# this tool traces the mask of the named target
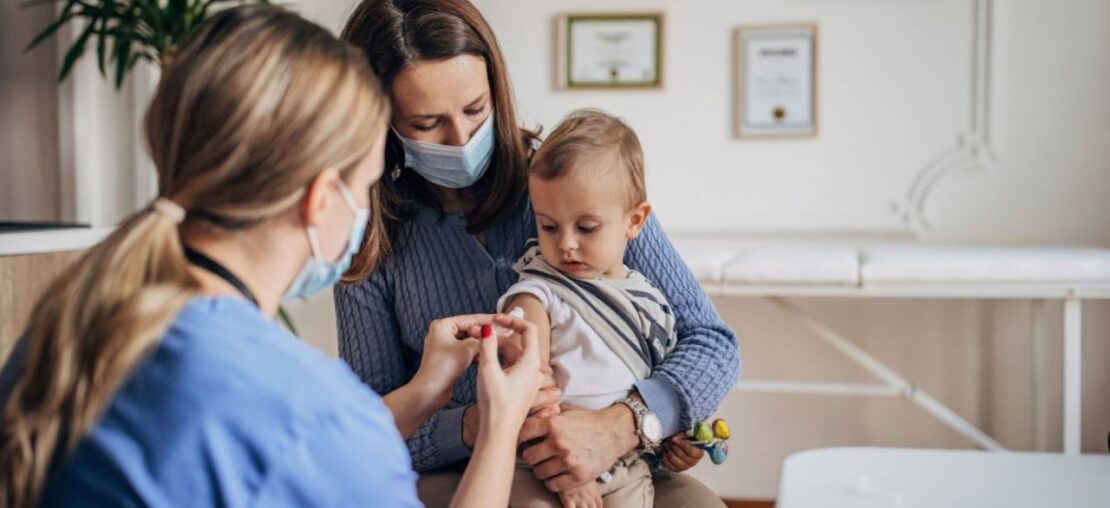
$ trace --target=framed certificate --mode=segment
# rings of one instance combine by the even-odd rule
[[[817,84],[817,26],[813,24],[740,27],[735,32],[736,83],[735,90],[735,136],[742,138],[765,137],[814,137],[818,131]]]
[[[598,14],[568,14],[560,16],[557,22],[557,87],[570,89],[585,88],[661,88],[663,71],[663,12],[649,13]]]

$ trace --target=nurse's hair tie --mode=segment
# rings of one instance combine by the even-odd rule
[[[168,198],[163,197],[159,197],[152,202],[151,207],[154,212],[170,220],[175,224],[179,224],[184,220],[186,213],[182,207]]]

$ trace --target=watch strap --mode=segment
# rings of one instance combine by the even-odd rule
[[[642,452],[653,452],[657,443],[652,442],[645,434],[642,427],[645,416],[650,413],[650,409],[642,401],[635,397],[629,396],[617,401],[628,407],[633,413],[636,432],[640,442],[638,449]]]

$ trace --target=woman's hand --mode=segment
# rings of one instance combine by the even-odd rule
[[[682,472],[691,468],[703,459],[706,454],[704,450],[690,443],[684,434],[680,433],[670,437],[663,444],[664,455],[663,453],[662,465],[673,472]]]
[[[608,408],[600,410],[589,410],[563,405],[561,413],[553,415],[536,415],[528,418],[520,431],[519,439],[521,443],[539,440],[523,451],[522,459],[533,467],[533,474],[545,483],[548,490],[558,493],[594,480],[613,465],[624,455],[639,445],[631,410],[623,404],[616,404]]]

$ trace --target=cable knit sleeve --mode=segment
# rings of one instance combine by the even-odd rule
[[[394,311],[392,291],[384,270],[379,270],[369,279],[360,283],[337,285],[334,294],[339,336],[338,340],[340,357],[348,363],[361,380],[379,394],[385,395],[411,380],[415,373],[417,361],[409,362],[400,336],[400,332]],[[415,471],[424,471],[446,465],[471,455],[462,440],[462,418],[465,407],[454,407],[436,412],[406,440]]]
[[[669,241],[656,218],[652,216],[638,238],[630,243],[626,257],[627,265],[647,277],[667,298],[675,313],[678,341],[674,350],[649,377],[637,383],[637,389],[650,409],[660,418],[666,435],[691,428],[694,422],[707,418],[714,412],[738,379],[740,368],[739,348],[736,335],[721,319],[716,309],[690,270]]]
[[[385,280],[384,270],[380,270],[361,284],[336,284],[334,292],[338,332],[338,348],[340,357],[347,362],[360,379],[380,395],[387,394],[406,383],[414,374],[406,365],[405,356],[398,326],[393,311],[392,291]]]

